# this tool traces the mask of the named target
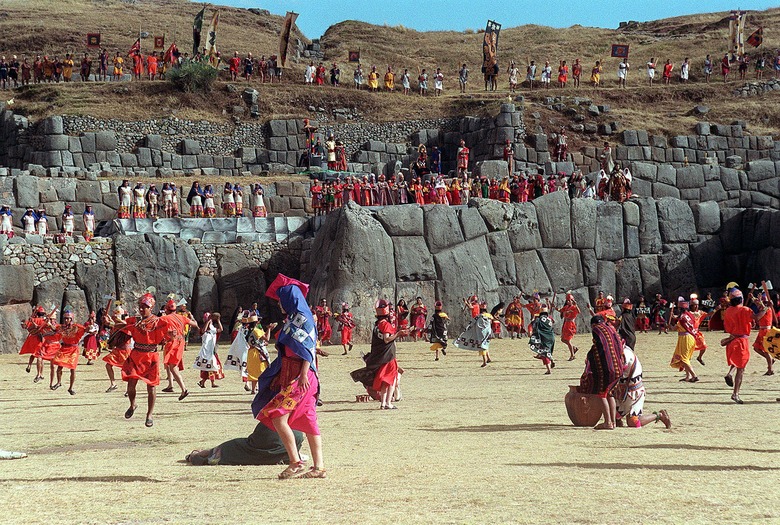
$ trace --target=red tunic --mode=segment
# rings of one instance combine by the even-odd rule
[[[69,328],[65,328],[63,324],[58,327],[58,332],[61,337],[61,346],[59,350],[52,360],[52,364],[72,370],[76,369],[78,363],[79,351],[79,343],[87,330],[84,326],[73,323]]]
[[[122,367],[122,377],[123,381],[140,380],[151,386],[158,386],[160,381],[159,354],[157,350],[158,345],[166,339],[169,331],[175,326],[175,322],[167,316],[159,317],[153,315],[143,319],[132,317],[125,320],[127,324],[122,330],[131,335],[135,343],[133,349]]]
[[[562,325],[561,341],[566,342],[571,341],[576,333],[576,325],[575,321],[580,312],[580,310],[576,304],[564,306],[559,310],[564,320],[563,327]]]
[[[745,306],[731,306],[723,312],[724,329],[731,335],[736,337],[727,345],[726,349],[727,363],[738,368],[745,368],[750,358],[749,345],[749,338],[753,317],[753,313],[751,309]]]
[[[60,335],[57,331],[59,325],[55,323],[51,328],[47,327],[43,328],[41,335],[43,340],[42,344],[35,356],[44,360],[51,361],[59,351],[61,346]]]
[[[20,350],[19,354],[24,355],[28,354],[33,355],[40,352],[43,342],[42,338],[40,334],[42,328],[46,322],[46,319],[42,317],[34,317],[26,320],[23,326],[29,334]]]
[[[759,332],[753,344],[753,348],[761,353],[765,352],[763,343],[769,329],[772,328],[773,320],[773,309],[768,308],[764,316],[758,320],[757,325]]]
[[[376,372],[372,386],[377,392],[381,391],[384,385],[394,385],[398,376],[398,368],[397,361],[394,357],[392,360],[382,365]],[[380,334],[395,334],[396,331],[393,325],[387,320],[381,320],[377,327]]]
[[[189,322],[188,318],[180,314],[172,313],[165,316],[170,322],[169,328],[166,337],[164,348],[164,365],[177,365],[182,362],[184,350],[186,346],[184,336],[185,330]]]

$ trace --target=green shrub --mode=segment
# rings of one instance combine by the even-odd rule
[[[172,68],[167,72],[167,76],[172,84],[181,91],[193,93],[209,93],[218,75],[218,71],[207,63],[185,62],[181,66]]]

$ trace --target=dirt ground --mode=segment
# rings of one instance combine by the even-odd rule
[[[185,370],[191,396],[179,403],[174,394],[160,394],[153,429],[143,427],[144,401],[133,420],[122,419],[127,403],[120,391],[108,394],[104,367],[79,365],[75,397],[63,388],[50,392],[46,382],[35,385],[24,370],[25,360],[15,355],[0,355],[0,449],[28,451],[28,459],[0,462],[0,486],[3,496],[3,523],[381,523],[615,523],[623,521],[646,523],[735,523],[780,521],[780,510],[772,493],[780,471],[778,377],[764,377],[764,361],[754,354],[746,373],[742,407],[731,402],[723,377],[726,370],[724,350],[716,345],[721,334],[708,334],[707,366],[695,366],[702,380],[696,384],[678,383],[679,374],[668,367],[676,335],[640,335],[637,349],[645,369],[648,412],[667,408],[674,424],[669,432],[660,425],[603,432],[571,426],[562,401],[568,385],[577,383],[590,337],[582,334],[574,342],[583,350],[574,362],[567,362],[563,345],[556,343],[557,367],[551,376],[543,376],[543,366],[531,357],[526,340],[492,342],[493,363],[481,370],[478,355],[453,348],[437,363],[424,343],[402,343],[398,361],[406,369],[399,411],[379,411],[377,403],[354,403],[361,390],[347,374],[361,365],[359,344],[347,358],[336,349],[320,363],[324,405],[319,412],[329,479],[277,481],[281,467],[190,467],[181,461],[188,451],[249,434],[254,426],[249,409],[250,398],[234,371],[215,388],[198,389],[195,370]],[[191,346],[184,360],[193,361],[197,350]]]

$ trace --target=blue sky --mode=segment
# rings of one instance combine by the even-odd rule
[[[217,0],[236,7],[253,7],[266,9],[275,14],[284,15],[287,10],[300,13],[297,24],[308,38],[319,38],[330,25],[340,21],[354,19],[376,24],[402,25],[419,30],[452,30],[477,29],[484,26],[487,19],[494,19],[505,27],[534,24],[556,27],[567,27],[575,24],[617,29],[619,22],[631,20],[644,21],[695,13],[727,11],[738,8],[745,10],[760,10],[778,6],[778,1],[750,0],[677,0],[545,0],[534,2],[523,0],[333,0]]]

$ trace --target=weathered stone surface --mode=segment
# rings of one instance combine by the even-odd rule
[[[742,215],[742,251],[748,253],[763,249],[770,245],[771,215],[774,212],[753,208],[749,208],[744,211]]]
[[[690,189],[703,187],[705,183],[703,170],[701,165],[695,164],[687,167],[678,168],[676,178],[677,182],[676,186],[680,189]]]
[[[571,248],[572,244],[570,201],[567,192],[556,191],[533,200],[536,211],[543,246],[547,248]]]
[[[536,291],[542,294],[550,294],[552,291],[552,286],[539,256],[536,250],[532,250],[519,253],[515,253],[515,258],[517,282],[517,287],[525,294],[530,294]]]
[[[594,249],[582,249],[580,251],[582,271],[583,271],[583,284],[586,286],[591,286],[596,284],[598,280],[598,262]]]
[[[490,231],[504,230],[508,228],[515,215],[514,207],[510,204],[502,203],[498,201],[489,199],[474,198],[470,200],[469,207],[476,207],[483,218],[487,226]]]
[[[534,249],[543,247],[536,214],[536,209],[533,203],[528,202],[526,203],[517,203],[513,205],[514,211],[514,215],[508,229],[509,237],[513,252],[517,253],[522,251]]]
[[[75,189],[75,200],[88,203],[102,203],[102,194],[99,181],[79,181]]]
[[[663,243],[689,242],[694,242],[696,239],[696,229],[693,214],[690,207],[685,203],[679,200],[670,198],[661,198],[657,202],[659,227]]]
[[[603,291],[605,295],[614,293],[616,287],[615,270],[616,264],[611,261],[598,261],[598,279],[595,287],[596,291]]]
[[[203,313],[219,311],[220,307],[219,300],[219,292],[216,280],[212,275],[198,275],[195,281],[192,298],[191,310],[198,319],[203,319]],[[251,303],[247,307],[251,307]]]
[[[465,240],[470,240],[484,235],[488,233],[488,230],[484,220],[476,208],[465,208],[457,211],[463,234]]]
[[[624,257],[623,218],[622,207],[620,203],[612,202],[608,202],[600,205],[597,211],[597,227],[595,249],[596,247],[596,255],[599,260],[606,260],[615,261]]]
[[[596,237],[596,227],[598,202],[592,199],[575,199],[571,201],[571,225],[572,243],[574,248],[585,249],[591,249],[595,247]]]
[[[95,146],[97,151],[113,151],[117,149],[117,138],[115,132],[111,131],[99,131],[95,133]]]
[[[21,328],[21,323],[30,317],[32,309],[30,304],[26,303],[24,304],[17,304],[0,306],[0,353],[17,353],[24,343],[27,336],[27,331]]]
[[[664,250],[659,259],[659,266],[661,278],[665,295],[670,297],[685,296],[692,290],[696,290],[696,282],[693,265],[691,261],[689,248],[687,244],[676,244],[672,245],[664,245]]]
[[[437,296],[444,304],[445,311],[452,312],[459,311],[460,300],[474,293],[486,299],[490,305],[492,301],[497,301],[498,282],[489,255],[487,243],[484,237],[480,237],[433,255],[439,279],[437,286]],[[453,326],[458,326],[458,318],[465,321],[462,316],[455,316]],[[463,328],[465,323],[460,323],[459,328]]]
[[[626,258],[638,257],[641,252],[639,237],[639,228],[636,226],[632,226],[626,225],[624,230],[625,252],[624,254]]]
[[[23,303],[28,303],[33,300],[34,282],[34,272],[31,265],[20,266],[0,265],[0,306]]]
[[[623,219],[625,224],[629,226],[640,226],[640,216],[639,207],[637,203],[631,201],[627,201],[622,204],[623,206]]]
[[[423,207],[424,215],[424,223],[425,239],[431,252],[435,254],[442,250],[454,246],[463,242],[464,240],[457,214],[455,209],[451,207],[431,205]]]
[[[508,165],[506,161],[502,160],[484,160],[476,163],[475,170],[475,175],[488,177],[490,179],[502,179],[508,176]]]
[[[398,281],[409,281],[432,280],[436,280],[436,271],[432,255],[428,249],[423,237],[419,236],[404,236],[393,238],[394,255],[396,276]]]
[[[381,223],[388,235],[393,236],[400,236],[404,235],[415,236],[422,236],[424,232],[423,225],[423,213],[422,208],[416,205],[403,205],[401,206],[390,206],[379,209],[376,213],[377,220]]]
[[[568,290],[576,288],[582,285],[583,281],[583,273],[579,251],[572,249],[538,249],[538,254],[545,269],[554,293],[564,293]]]
[[[634,302],[642,292],[642,283],[639,258],[627,258],[616,262],[615,269],[615,291],[616,303],[622,302],[622,299],[628,297]]]
[[[659,266],[657,255],[642,255],[639,257],[640,271],[642,279],[642,287],[647,298],[653,297],[657,293],[663,293],[663,291]]]
[[[639,235],[641,253],[660,253],[661,249],[661,242],[656,201],[648,197],[632,199],[639,205],[640,214]]]
[[[266,289],[266,283],[264,273],[258,262],[252,260],[241,251],[230,246],[217,246],[216,253],[217,274],[215,278],[217,286],[219,301],[219,310],[223,316],[229,319],[238,306],[246,308],[255,302],[260,303]]]
[[[725,262],[721,241],[718,236],[712,236],[701,242],[691,245],[690,252],[692,265],[695,271],[696,280],[699,287],[703,288],[714,287],[722,287],[724,283],[729,281],[724,268]]]
[[[38,177],[26,175],[20,175],[14,179],[15,187],[15,192],[18,206],[21,208],[31,207],[36,208],[40,203],[39,198]]]
[[[85,293],[82,289],[74,286],[71,286],[65,289],[64,293],[62,306],[63,310],[67,307],[69,307],[73,310],[75,322],[82,323],[87,320],[90,310],[87,301]]]
[[[734,254],[741,252],[743,241],[742,219],[743,209],[735,208],[723,208],[720,210],[721,216],[721,227],[719,235],[722,241],[722,245],[725,253]]]
[[[700,234],[714,234],[718,232],[720,228],[720,208],[716,202],[708,201],[703,201],[692,206],[692,212],[694,216],[696,224],[696,231]]]
[[[374,316],[373,305],[379,297],[392,297],[395,292],[395,272],[393,243],[380,223],[367,211],[352,202],[330,214],[316,236],[312,246],[312,253],[318,254],[317,270],[311,277],[312,296],[327,299],[332,304],[347,302],[353,306],[357,327],[356,335],[365,340],[372,330]],[[337,239],[350,239],[349,243],[331,241]]]
[[[749,182],[756,182],[773,178],[776,176],[775,167],[775,162],[768,160],[758,160],[747,163],[746,172]]]
[[[90,310],[96,311],[101,308],[105,307],[108,301],[106,297],[116,293],[116,286],[115,275],[113,269],[108,267],[101,261],[97,261],[94,265],[88,265],[82,262],[77,262],[74,268],[74,272],[76,283],[84,290],[86,302]]]
[[[49,312],[55,307],[59,310],[61,307],[65,289],[68,283],[63,277],[57,276],[49,280],[40,283],[34,288],[33,303],[42,306]]]
[[[158,303],[162,304],[168,294],[173,293],[186,297],[192,295],[192,287],[199,264],[198,258],[192,248],[184,241],[177,239],[163,238],[156,235],[148,234],[132,236],[115,236],[117,288],[120,299],[131,305],[150,285],[156,288],[155,296]]]
[[[508,235],[506,231],[498,231],[487,234],[486,239],[491,261],[497,280],[500,285],[514,285],[516,281],[516,272],[515,261]]]
[[[657,170],[656,181],[670,186],[677,186],[677,171],[672,165],[668,164],[660,164]]]

